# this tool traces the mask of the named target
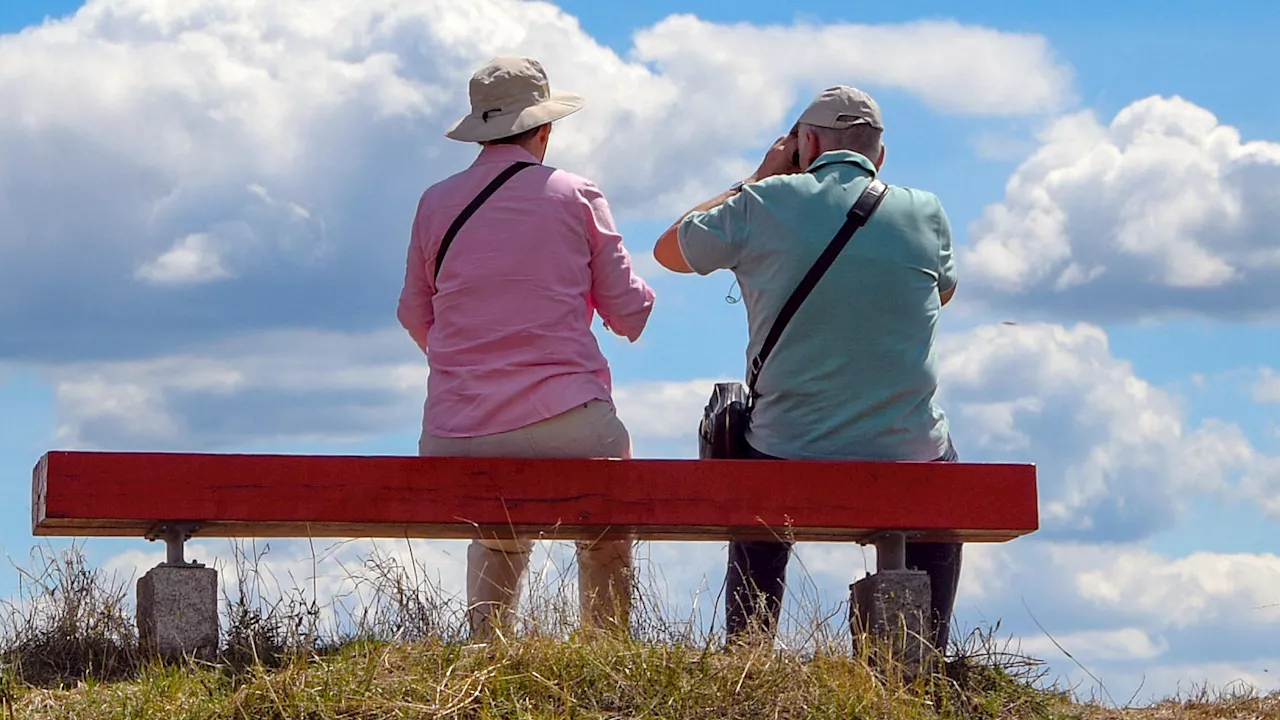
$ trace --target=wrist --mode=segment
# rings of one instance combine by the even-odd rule
[[[729,192],[734,193],[740,192],[745,185],[758,182],[758,177],[754,174],[742,180],[733,184],[729,189]]]

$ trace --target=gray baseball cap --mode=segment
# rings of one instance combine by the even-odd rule
[[[798,122],[815,126],[836,129],[844,129],[855,125],[864,124],[880,130],[884,129],[879,108],[876,102],[866,93],[853,87],[838,85],[822,91],[811,103],[800,116]]]

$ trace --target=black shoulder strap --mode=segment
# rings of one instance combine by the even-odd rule
[[[752,359],[747,385],[752,401],[756,395],[755,386],[764,362],[770,354],[789,321],[857,230],[864,225],[872,213],[876,210],[888,191],[888,186],[877,178],[873,178],[848,212],[846,219],[829,244],[797,286],[780,311],[764,341],[758,354]]]
[[[519,161],[506,168],[489,183],[459,214],[448,229],[442,239],[435,258],[435,277],[439,276],[441,264],[450,245],[461,228],[470,217],[497,189],[522,169],[537,164],[531,162]]]

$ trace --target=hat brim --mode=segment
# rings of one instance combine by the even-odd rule
[[[543,102],[525,109],[517,114],[501,116],[492,116],[486,121],[477,115],[469,115],[462,118],[447,130],[445,134],[447,138],[464,142],[486,142],[513,136],[539,126],[559,120],[580,110],[584,104],[583,98],[574,94],[553,92],[550,98]]]

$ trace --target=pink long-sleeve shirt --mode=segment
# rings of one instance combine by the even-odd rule
[[[655,294],[634,272],[603,193],[587,179],[541,164],[521,170],[486,201],[461,228],[447,252],[438,278],[433,277],[435,257],[444,233],[464,207],[501,171],[515,161],[537,162],[534,156],[516,145],[486,146],[469,168],[434,185],[422,195],[412,227],[405,278],[397,318],[429,359],[428,402],[424,408],[424,431],[438,437],[474,437],[516,429],[553,416],[593,399],[612,401],[610,369],[590,328],[597,311],[608,329],[635,342],[647,323]]]

